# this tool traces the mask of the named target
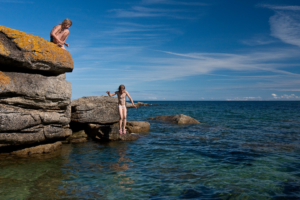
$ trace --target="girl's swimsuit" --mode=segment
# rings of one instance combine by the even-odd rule
[[[126,106],[124,105],[120,105],[117,107],[126,108]]]

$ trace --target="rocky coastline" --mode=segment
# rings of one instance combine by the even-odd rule
[[[0,25],[0,156],[17,156],[24,157],[55,152],[60,150],[63,144],[83,143],[92,140],[99,142],[115,141],[119,140],[128,141],[138,140],[139,134],[150,130],[150,123],[145,121],[128,121],[126,125],[127,134],[119,135],[119,115],[117,105],[118,101],[116,97],[100,96],[96,96],[84,97],[71,101],[71,96],[72,92],[71,83],[66,80],[66,72],[72,72],[74,66],[73,61],[69,52],[60,48],[56,45],[43,39],[43,38],[5,27]],[[152,120],[161,120],[178,124],[191,124],[200,122],[185,115],[177,115],[175,116],[163,116],[152,118]],[[151,105],[141,102],[136,102],[137,107]],[[133,108],[132,103],[126,103],[126,108]]]

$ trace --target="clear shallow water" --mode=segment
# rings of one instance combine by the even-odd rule
[[[143,107],[129,110],[129,120],[146,120],[150,117],[161,115],[186,114],[199,120],[202,124],[192,125],[175,125],[162,122],[150,121],[151,129],[149,133],[143,134],[139,140],[131,142],[112,142],[105,144],[96,143],[91,141],[85,144],[65,145],[61,154],[53,158],[35,159],[0,160],[0,199],[146,199],[300,199],[300,102],[148,102],[155,105],[148,107]]]

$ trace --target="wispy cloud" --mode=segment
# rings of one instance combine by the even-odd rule
[[[300,97],[295,95],[295,94],[288,95],[286,94],[282,95],[278,95],[273,93],[272,96],[274,99],[283,100],[296,100],[300,99]]]
[[[275,42],[275,40],[270,38],[270,37],[265,36],[261,35],[257,35],[250,39],[246,39],[241,41],[241,43],[242,43],[249,46],[254,46],[265,45],[270,44]]]
[[[288,6],[266,5],[259,5],[262,7],[268,8],[273,10],[275,11],[275,15],[271,16],[269,21],[271,28],[271,35],[279,39],[285,43],[294,45],[299,46],[300,46],[300,13],[296,11],[300,11],[300,6]]]
[[[175,5],[179,5],[196,6],[208,6],[208,4],[206,3],[197,2],[181,1],[164,0],[142,0],[141,3],[142,4],[164,4]]]
[[[199,13],[195,12],[191,10],[179,9],[168,9],[154,8],[150,8],[142,6],[134,6],[129,9],[113,9],[109,11],[115,13],[115,17],[122,18],[128,18],[147,17],[165,17],[179,19],[195,19],[199,17]],[[181,14],[184,13],[186,14]]]
[[[236,97],[231,99],[227,99],[227,101],[259,101],[263,99],[259,96],[257,97]]]
[[[263,4],[259,4],[258,6],[267,8],[275,10],[283,10],[296,11],[300,11],[300,6],[281,6],[277,5]]]

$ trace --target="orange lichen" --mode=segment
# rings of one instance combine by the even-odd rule
[[[0,54],[7,56],[11,53],[10,52],[1,42],[0,40]]]
[[[24,32],[2,26],[0,26],[0,32],[3,32],[9,38],[11,38],[14,43],[20,48],[25,51],[24,53],[24,57],[29,60],[35,62],[41,61],[53,63],[60,66],[67,68],[73,69],[73,61],[71,56],[69,52],[60,48],[55,44],[48,41],[40,37],[29,34],[24,33]],[[0,54],[3,54],[1,50],[0,48]]]
[[[0,88],[3,89],[8,85],[10,85],[11,80],[10,77],[6,76],[3,72],[0,71]]]

